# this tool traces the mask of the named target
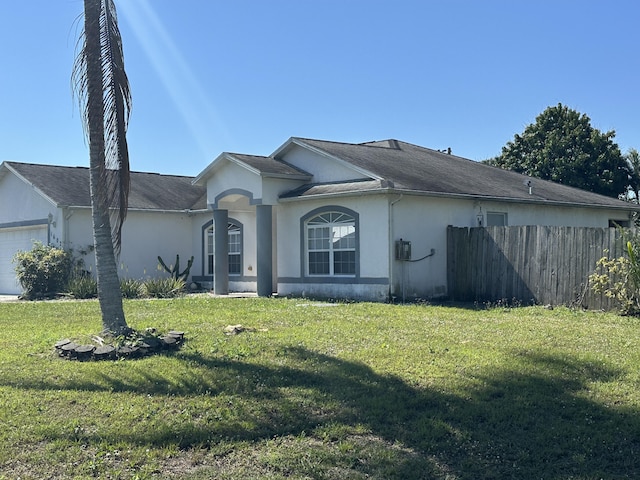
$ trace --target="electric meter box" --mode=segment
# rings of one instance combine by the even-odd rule
[[[411,260],[411,242],[400,239],[395,242],[395,259],[401,261],[407,261]]]

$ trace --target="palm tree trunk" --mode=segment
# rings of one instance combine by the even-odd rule
[[[123,310],[122,296],[113,246],[111,227],[108,208],[98,202],[92,202],[92,216],[96,264],[96,273],[98,288],[98,295],[102,316],[103,330],[117,335],[126,333],[128,329]],[[93,198],[95,185],[101,185],[99,169],[94,168],[93,153],[90,153],[91,187]]]
[[[102,0],[84,0],[85,13],[86,73],[89,150],[90,158],[90,181],[92,205],[92,216],[96,262],[96,274],[98,286],[98,294],[102,315],[103,330],[116,334],[123,334],[129,330],[125,318],[112,238],[112,231],[109,213],[108,193],[106,195],[108,169],[105,165],[105,143],[104,120],[103,77],[101,51],[101,36],[100,21]]]

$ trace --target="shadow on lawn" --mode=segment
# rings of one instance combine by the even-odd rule
[[[295,347],[280,352],[291,366],[262,366],[240,361],[204,357],[187,351],[177,355],[194,374],[177,383],[152,370],[137,372],[136,382],[106,376],[97,383],[83,382],[69,383],[66,388],[94,391],[99,390],[214,397],[219,394],[234,395],[237,400],[226,414],[205,423],[184,421],[169,423],[156,431],[123,433],[112,439],[100,439],[151,445],[166,445],[178,442],[182,448],[212,444],[225,439],[255,441],[305,432],[324,440],[340,440],[337,425],[360,426],[380,439],[366,464],[350,466],[354,471],[380,478],[634,478],[640,475],[640,424],[636,410],[600,405],[589,400],[585,388],[586,382],[614,380],[620,374],[599,364],[522,352],[517,354],[536,374],[520,374],[517,368],[476,377],[478,387],[459,396],[411,386],[397,377],[377,374],[367,366]],[[61,389],[61,384],[23,384],[24,388]],[[3,379],[0,384],[11,384],[11,380]]]

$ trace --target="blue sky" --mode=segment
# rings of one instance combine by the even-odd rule
[[[560,102],[589,116],[593,126],[603,131],[616,130],[615,140],[624,152],[640,145],[640,4],[635,0],[477,0],[226,0],[116,0],[133,100],[129,139],[132,170],[197,176],[222,151],[269,155],[291,136],[357,142],[394,138],[436,149],[451,147],[454,154],[479,161],[494,156],[546,108]],[[81,0],[3,0],[0,11],[0,160],[88,166],[88,155],[76,102],[72,98],[70,79],[83,4]]]

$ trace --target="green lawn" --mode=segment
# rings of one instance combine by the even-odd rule
[[[0,478],[41,478],[338,479],[597,479],[640,478],[640,319],[564,309],[523,308],[478,310],[453,307],[361,303],[329,304],[297,299],[215,299],[197,296],[171,300],[135,300],[124,303],[131,327],[185,330],[187,339],[180,352],[136,360],[85,363],[60,360],[53,352],[53,343],[65,337],[84,338],[101,330],[98,304],[94,301],[0,303]],[[225,337],[223,327],[238,323],[258,330]]]

